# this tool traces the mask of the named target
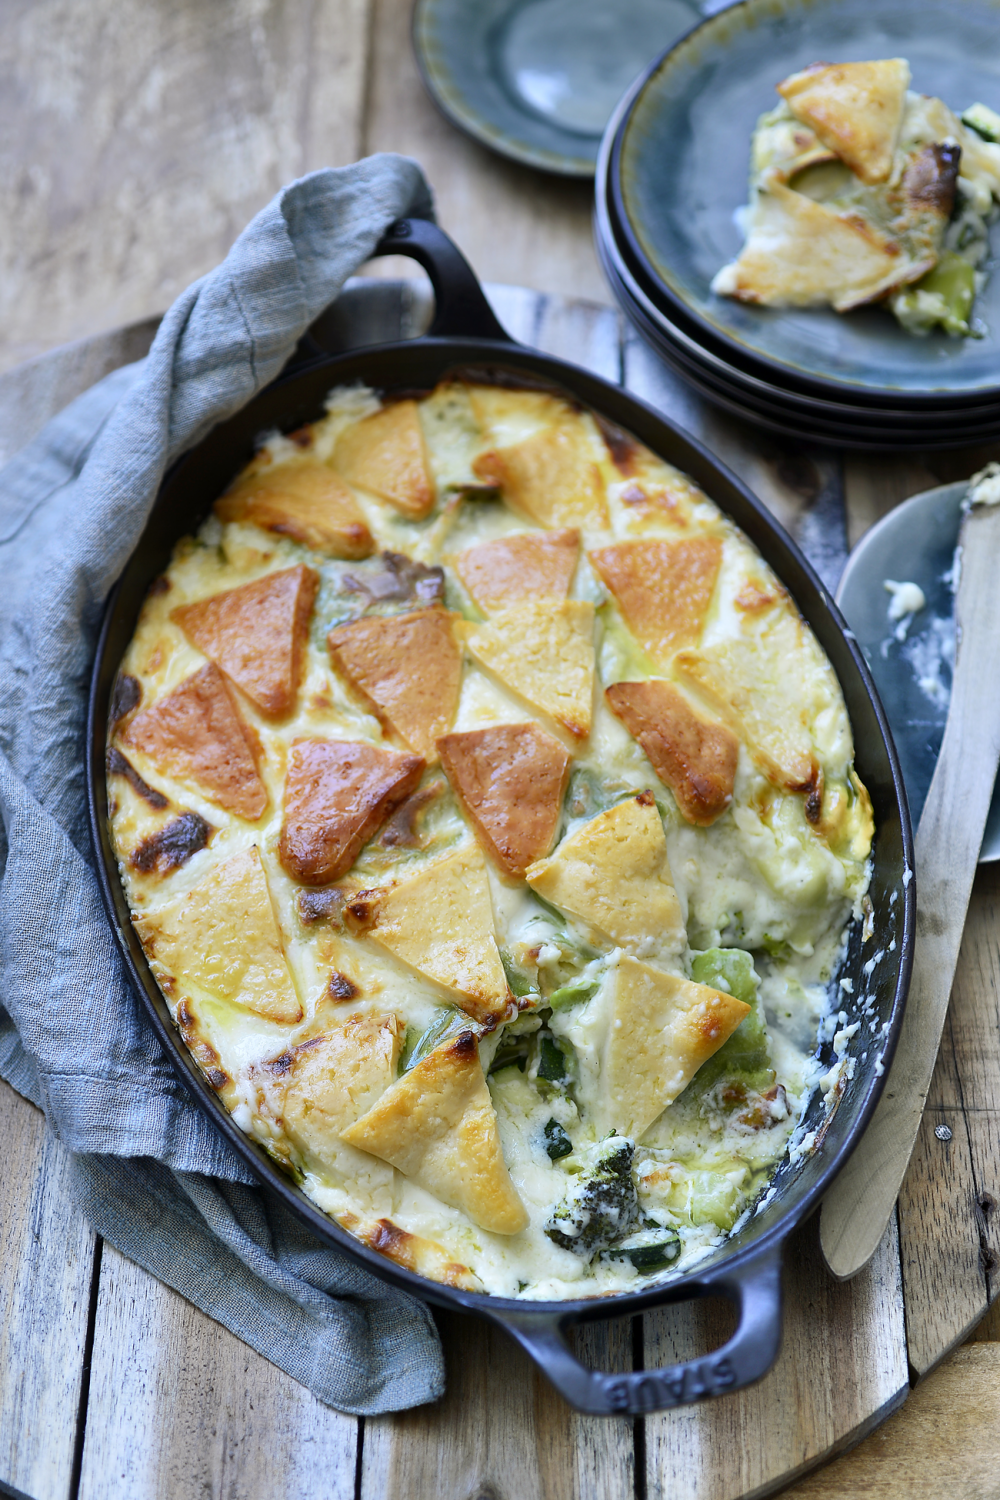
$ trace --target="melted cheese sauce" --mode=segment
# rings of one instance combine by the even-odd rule
[[[258,738],[269,807],[257,824],[225,812],[194,783],[176,779],[135,747],[126,752],[139,778],[170,804],[160,808],[121,774],[109,777],[113,835],[134,917],[153,917],[240,850],[259,850],[281,942],[303,1014],[297,1025],[275,1023],[150,959],[183,1035],[240,1126],[265,1145],[318,1205],[355,1233],[426,1274],[506,1296],[553,1298],[604,1293],[686,1270],[725,1234],[762,1192],[792,1138],[821,1072],[815,1056],[848,924],[867,890],[870,825],[867,798],[852,774],[852,735],[835,675],[805,626],[787,668],[809,710],[812,741],[824,778],[823,818],[809,822],[803,794],[776,787],[747,743],[740,746],[732,804],[709,828],[687,823],[639,745],[604,703],[603,685],[665,674],[647,657],[585,555],[592,548],[631,537],[719,537],[723,560],[701,635],[701,647],[756,639],[768,619],[798,620],[793,605],[749,542],[686,477],[646,454],[639,482],[620,472],[595,423],[585,418],[580,438],[597,467],[609,504],[610,530],[585,532],[569,597],[594,603],[597,674],[592,732],[582,744],[466,656],[454,730],[536,719],[574,755],[559,840],[626,796],[648,791],[656,798],[688,943],[674,970],[687,978],[698,952],[736,947],[754,956],[766,1068],[705,1080],[711,1061],[636,1143],[632,1170],[639,1211],[632,1238],[670,1240],[673,1259],[652,1271],[611,1250],[583,1257],[546,1234],[554,1209],[585,1176],[599,1138],[594,1125],[618,949],[488,865],[494,924],[500,952],[537,978],[536,999],[479,1042],[506,1166],[531,1222],[516,1236],[488,1232],[383,1161],[343,1143],[324,1167],[294,1146],[283,1126],[281,1079],[262,1065],[351,1016],[397,1016],[409,1044],[454,1011],[454,996],[365,937],[327,920],[303,921],[299,891],[278,857],[285,776],[291,744],[306,734],[392,745],[379,723],[331,668],[325,640],[330,628],[357,615],[365,600],[350,580],[376,573],[380,561],[342,562],[246,523],[210,520],[178,545],[164,582],[151,590],[121,669],[140,684],[144,709],[206,664],[171,616],[177,608],[304,562],[321,573],[296,711],[284,722],[268,721],[234,688],[242,715]],[[449,561],[469,545],[534,529],[478,480],[472,463],[487,446],[517,443],[545,426],[536,401],[507,399],[487,436],[463,387],[434,392],[418,408],[437,497],[430,515],[416,521],[360,489],[355,494],[378,548],[445,569],[445,603],[472,621],[481,618]],[[374,837],[340,885],[349,891],[385,885],[470,842],[471,829],[439,768],[424,777],[443,786],[424,814],[418,846],[388,848]],[[307,449],[277,434],[267,439],[253,465],[262,469],[331,458],[338,434],[381,406],[376,393],[358,388],[334,393]],[[165,873],[137,868],[135,851],[181,811],[198,814],[211,829],[207,845]],[[543,1026],[570,1060],[571,1079],[558,1087],[540,1076],[539,1034]],[[346,1003],[330,993],[330,972],[347,976],[356,992]],[[574,984],[583,987],[576,1001],[551,1010],[545,997]],[[556,1125],[573,1147],[560,1157],[549,1148]]]

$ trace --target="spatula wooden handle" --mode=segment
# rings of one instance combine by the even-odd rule
[[[896,1053],[884,1091],[865,1135],[824,1201],[819,1233],[828,1269],[840,1279],[849,1279],[871,1259],[888,1223],[912,1153],[936,1061],[1000,754],[1000,506],[978,506],[965,518],[961,535],[961,569],[956,608],[959,633],[950,707],[940,753],[915,841],[916,923],[913,976]]]

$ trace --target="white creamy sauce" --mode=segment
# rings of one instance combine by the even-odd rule
[[[708,828],[686,822],[640,747],[596,691],[592,733],[582,744],[547,722],[493,676],[466,659],[455,730],[537,719],[572,750],[574,762],[559,839],[571,835],[607,806],[646,790],[655,795],[688,944],[674,971],[690,978],[692,960],[707,949],[740,949],[753,954],[767,1064],[733,1096],[729,1074],[703,1086],[712,1059],[635,1144],[633,1170],[643,1236],[675,1236],[679,1251],[668,1269],[646,1274],[622,1254],[602,1253],[591,1261],[553,1241],[545,1227],[599,1146],[593,1120],[612,1015],[611,989],[623,952],[536,898],[528,887],[488,868],[496,941],[518,963],[529,953],[545,985],[580,983],[589,995],[542,1018],[574,1061],[571,1087],[542,1086],[532,1041],[541,1021],[531,1010],[481,1040],[506,1166],[531,1222],[517,1235],[490,1234],[386,1163],[343,1143],[333,1171],[294,1156],[281,1127],[280,1085],[260,1067],[349,1015],[398,1016],[409,1037],[423,1032],[454,1005],[454,996],[374,943],[323,921],[305,926],[296,909],[299,888],[278,859],[285,772],[291,745],[305,733],[385,744],[382,728],[332,672],[324,635],[338,603],[337,580],[355,565],[318,558],[308,548],[243,523],[211,520],[176,548],[168,592],[152,592],[121,666],[141,684],[144,708],[206,664],[170,616],[177,607],[306,561],[323,575],[296,713],[283,723],[269,722],[242,696],[239,708],[259,738],[270,805],[258,825],[226,813],[193,784],[174,780],[138,749],[127,753],[139,776],[170,799],[170,813],[154,809],[119,775],[110,780],[113,832],[133,913],[148,917],[197,887],[223,859],[256,845],[303,1018],[292,1027],[272,1021],[194,984],[164,983],[174,1013],[187,1006],[189,1044],[207,1043],[228,1080],[219,1091],[238,1124],[294,1169],[311,1199],[350,1227],[382,1219],[428,1242],[441,1262],[469,1268],[471,1282],[500,1295],[541,1299],[602,1294],[687,1270],[765,1198],[769,1178],[786,1152],[801,1160],[815,1144],[798,1127],[817,1087],[833,1102],[861,1024],[837,1010],[851,981],[836,982],[848,922],[859,915],[868,880],[867,849],[847,832],[836,848],[807,821],[803,795],[779,790],[741,744],[732,805]],[[357,497],[379,548],[447,567],[449,605],[477,616],[447,560],[468,546],[529,526],[497,500],[453,498],[476,481],[471,465],[485,443],[468,399],[452,388],[423,402],[421,420],[439,500],[428,519],[414,522],[361,490]],[[632,535],[695,535],[707,525],[723,538],[722,565],[701,646],[747,638],[746,586],[781,601],[784,593],[749,543],[685,480],[689,518],[679,534],[670,519],[637,520],[594,427],[588,438],[612,496],[612,531],[584,534],[583,550]],[[850,726],[833,672],[807,629],[794,667],[827,787],[849,810],[844,828],[859,829]],[[387,857],[374,840],[342,883],[354,891],[403,877],[474,837],[448,791],[425,818],[424,846]],[[658,675],[585,558],[569,595],[598,605],[595,646],[600,683]],[[143,874],[128,861],[130,853],[181,808],[200,814],[213,829],[209,845],[167,874]],[[339,433],[380,406],[375,394],[361,387],[333,393],[310,454],[328,462]],[[493,427],[494,444],[516,443],[539,429],[537,416],[513,411]],[[350,976],[360,993],[347,1004],[333,1004],[326,989],[331,969]],[[265,447],[274,464],[299,462],[297,444],[272,434]],[[572,1152],[553,1160],[546,1140],[554,1122],[572,1141]],[[815,1057],[823,1034],[836,1055],[825,1075]],[[517,1037],[528,1038],[529,1058],[502,1063]],[[669,969],[651,933],[647,960]],[[915,585],[893,586],[912,613]],[[420,1268],[438,1275],[429,1251]]]

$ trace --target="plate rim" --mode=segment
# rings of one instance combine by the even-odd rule
[[[487,122],[470,108],[463,108],[465,96],[461,94],[453,95],[436,71],[425,43],[423,30],[428,24],[427,15],[447,0],[414,0],[411,16],[410,31],[412,49],[424,86],[439,111],[454,125],[486,147],[511,160],[551,174],[585,181],[593,179],[596,172],[599,141],[592,162],[588,157],[558,154],[520,140],[497,129],[488,128]],[[518,0],[510,0],[511,9]]]

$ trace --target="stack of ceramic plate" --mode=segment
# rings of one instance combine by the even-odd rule
[[[775,309],[750,306],[710,292],[715,271],[735,257],[741,247],[740,208],[746,201],[749,145],[757,117],[778,102],[773,88],[782,78],[812,62],[907,57],[916,91],[937,95],[958,112],[978,101],[1000,108],[1000,73],[996,65],[1000,10],[997,0],[747,0],[699,25],[648,68],[623,98],[604,137],[597,173],[595,219],[598,252],[614,293],[647,342],[705,396],[736,415],[796,438],[866,449],[962,447],[1000,439],[1000,264],[993,268],[974,308],[976,337],[961,339],[938,333],[920,339],[905,331],[884,307],[868,307],[843,316],[827,309]],[[994,230],[994,252],[1000,248],[1000,228]]]

